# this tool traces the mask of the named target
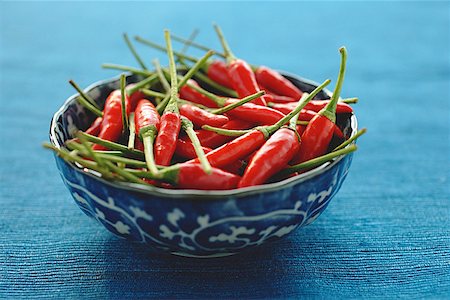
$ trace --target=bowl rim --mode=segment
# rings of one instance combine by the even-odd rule
[[[89,177],[109,186],[135,192],[166,198],[189,198],[215,200],[227,199],[230,196],[238,198],[245,197],[250,195],[277,191],[298,184],[321,174],[332,168],[340,162],[346,155],[342,155],[332,160],[299,175],[294,176],[277,182],[243,188],[228,190],[208,190],[186,189],[166,189],[148,185],[148,186],[134,183],[120,182],[113,182],[103,179],[100,174],[92,170],[84,170],[74,164],[64,160],[64,162],[77,172]],[[65,100],[63,104],[54,114],[51,120],[49,134],[49,141],[56,147],[60,149],[63,145],[60,145],[56,137],[56,121],[67,109],[75,100],[78,94],[74,94]],[[100,80],[91,84],[83,90],[86,93],[102,85],[105,85],[120,80],[120,74],[111,78]],[[279,71],[283,76],[287,76],[293,78],[309,85],[318,86],[317,82],[302,77],[285,71]],[[357,119],[354,112],[350,118],[350,125],[352,129],[351,137],[357,133]],[[326,88],[322,91],[331,98],[332,92]],[[134,74],[126,73],[127,77],[131,76]],[[57,154],[53,154],[58,158],[62,160]],[[354,140],[351,144],[355,144]],[[347,155],[352,155],[352,152]]]

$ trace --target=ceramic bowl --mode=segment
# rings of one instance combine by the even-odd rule
[[[115,183],[104,180],[94,173],[67,162],[55,155],[55,160],[63,181],[77,204],[84,213],[93,218],[115,235],[133,241],[144,243],[151,249],[164,251],[172,254],[191,257],[219,257],[235,254],[283,237],[300,227],[310,224],[322,213],[341,186],[349,170],[353,154],[342,156],[300,175],[279,182],[253,187],[224,191],[172,190],[126,183]],[[76,94],[67,99],[60,109],[54,114],[50,129],[50,141],[54,146],[63,147],[65,141],[74,137],[75,132],[80,129],[85,130],[95,117],[76,102]],[[107,96],[113,90],[119,88],[119,78],[113,78],[93,84],[85,90],[102,107]],[[352,113],[338,118],[337,122],[347,136],[355,135],[357,129],[357,119]],[[303,91],[312,91],[318,84],[294,75],[282,73]],[[331,93],[326,90],[317,95],[317,99],[328,99]],[[139,78],[130,74],[127,78],[128,83],[136,82]]]

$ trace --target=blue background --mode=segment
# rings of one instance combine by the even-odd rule
[[[1,151],[0,160],[0,297],[105,297],[116,298],[257,297],[374,297],[442,297],[450,293],[449,184],[450,19],[448,2],[337,2],[304,3],[286,2],[241,3],[173,2],[168,3],[48,2],[0,2],[0,117]],[[210,260],[185,259],[172,256],[150,254],[145,247],[118,239],[82,214],[61,182],[52,155],[39,146],[46,139],[51,116],[73,91],[66,80],[73,79],[83,86],[119,73],[99,68],[105,62],[136,65],[120,36],[124,32],[163,42],[162,29],[167,28],[180,35],[187,37],[194,28],[201,28],[198,41],[220,48],[210,24],[214,21],[221,25],[236,55],[256,64],[264,64],[318,81],[331,77],[335,81],[339,63],[338,47],[345,44],[349,53],[348,70],[342,96],[361,98],[356,110],[360,126],[370,129],[360,141],[348,178],[325,212],[315,223],[296,232],[283,241],[240,256]],[[166,63],[166,56],[138,44],[138,51],[149,61],[156,56]]]

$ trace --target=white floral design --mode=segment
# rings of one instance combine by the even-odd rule
[[[133,206],[128,207],[131,214],[116,205],[114,198],[108,197],[106,201],[100,198],[80,185],[71,182],[65,179],[66,184],[70,187],[74,198],[82,209],[87,212],[100,222],[109,225],[109,229],[115,230],[119,236],[126,236],[131,234],[133,227],[138,233],[140,242],[148,242],[161,249],[169,250],[173,253],[180,255],[205,257],[216,256],[222,256],[226,254],[233,254],[244,248],[263,244],[267,240],[275,238],[281,238],[300,226],[308,224],[318,217],[320,210],[327,204],[327,200],[333,192],[337,181],[337,173],[332,181],[332,185],[326,190],[315,193],[310,193],[306,198],[307,207],[315,207],[309,211],[302,210],[302,201],[296,201],[293,208],[280,209],[262,214],[256,215],[247,215],[231,216],[213,220],[209,214],[200,215],[195,219],[197,224],[193,230],[187,231],[179,223],[187,218],[186,214],[181,209],[176,207],[166,214],[166,223],[159,224],[159,231],[157,235],[148,233],[139,225],[138,220],[155,221],[154,216],[139,207]],[[109,219],[110,211],[115,213],[122,219],[113,221]],[[257,222],[270,220],[270,225],[261,229]],[[294,217],[299,221],[293,224]],[[285,221],[274,221],[279,218]],[[290,219],[291,224],[285,222]],[[203,238],[206,233],[207,239]],[[91,204],[95,202],[95,207]],[[198,237],[202,235],[203,239]]]

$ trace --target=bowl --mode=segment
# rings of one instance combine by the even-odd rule
[[[129,240],[146,244],[150,249],[188,257],[221,257],[235,254],[282,238],[300,227],[310,224],[322,213],[341,186],[349,170],[353,153],[339,157],[307,172],[278,182],[240,189],[222,191],[172,190],[129,183],[117,183],[104,180],[94,172],[67,162],[55,155],[56,163],[63,181],[79,208],[87,215],[93,218],[115,235]],[[86,130],[96,117],[76,102],[76,94],[67,99],[60,109],[54,114],[50,128],[50,140],[53,145],[61,148],[67,140],[73,138],[77,130]],[[119,76],[92,84],[84,91],[102,107],[105,100],[111,91],[119,88]],[[352,114],[337,117],[337,122],[346,136],[353,136],[357,130],[357,118]],[[291,74],[281,73],[303,91],[312,91],[318,84]],[[317,95],[316,99],[328,99],[331,94],[327,89]],[[137,82],[140,78],[134,75],[127,75],[127,83]]]

